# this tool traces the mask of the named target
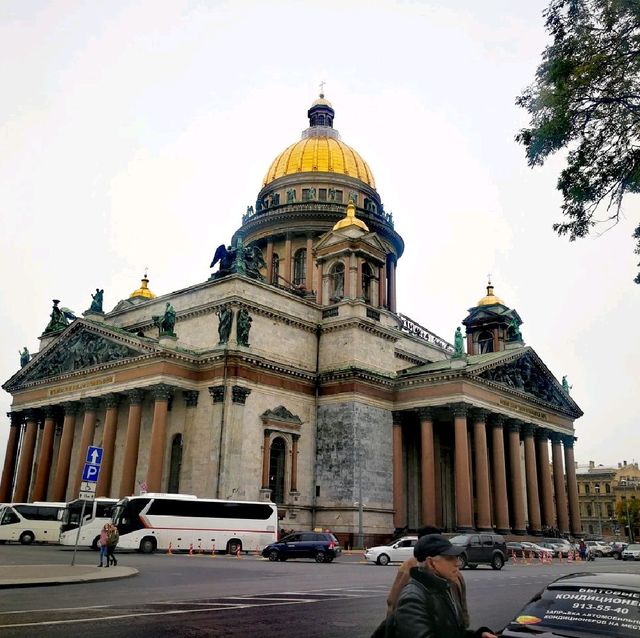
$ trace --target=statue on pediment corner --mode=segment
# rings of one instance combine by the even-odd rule
[[[463,337],[461,332],[461,328],[458,326],[456,329],[454,339],[454,349],[453,358],[462,358],[464,355],[464,344]]]
[[[44,331],[45,334],[61,331],[69,325],[69,323],[77,318],[74,312],[67,308],[59,308],[58,305],[61,301],[57,299],[53,299],[53,305],[50,320]]]
[[[30,355],[29,351],[26,346],[25,346],[22,351],[19,351],[20,357],[20,364],[21,368],[25,366],[26,366],[30,359]]]
[[[170,302],[166,302],[165,310],[163,316],[153,316],[152,318],[154,323],[159,329],[159,336],[161,337],[165,336],[176,337],[174,330],[176,321],[176,312]]]
[[[96,293],[91,295],[92,299],[91,305],[88,312],[103,313],[103,301],[104,289],[96,288]]]

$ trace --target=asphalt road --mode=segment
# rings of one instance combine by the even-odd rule
[[[359,556],[344,556],[331,564],[317,564],[312,561],[269,562],[254,556],[245,556],[239,560],[231,557],[143,555],[132,553],[119,555],[119,562],[141,570],[137,577],[99,583],[3,590],[0,595],[0,637],[58,637],[90,636],[109,637],[219,636],[273,638],[300,638],[367,638],[384,616],[386,595],[396,573],[397,566],[384,567],[361,564]],[[577,571],[610,571],[637,572],[637,564],[598,558],[593,564],[507,565],[500,573],[484,567],[465,571],[472,626],[487,625],[499,629],[543,586],[560,575]],[[0,561],[4,564],[50,564],[71,562],[71,553],[58,547],[5,545],[0,547]],[[92,564],[98,554],[84,550],[78,554],[77,564]]]

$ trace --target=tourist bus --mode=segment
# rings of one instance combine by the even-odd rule
[[[0,510],[0,544],[9,541],[18,541],[25,545],[35,542],[59,543],[61,519],[66,503],[56,502],[34,502],[32,503],[12,503],[3,505]]]
[[[235,554],[239,551],[260,551],[267,545],[277,540],[278,518],[276,505],[270,502],[257,502],[204,499],[191,495],[146,493],[139,496],[126,497],[116,504],[113,519],[119,530],[119,548],[139,550],[144,553],[151,553],[157,550],[169,550],[185,551],[191,548],[196,552],[220,551]]]
[[[111,521],[114,508],[118,500],[99,496],[92,501],[85,501],[85,510],[77,545],[98,549],[98,540],[103,526]],[[60,534],[60,544],[65,545],[75,545],[78,534],[78,528],[84,500],[76,499],[68,503],[62,515]]]

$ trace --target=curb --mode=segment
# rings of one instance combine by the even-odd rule
[[[17,579],[13,581],[5,580],[0,580],[0,589],[24,588],[33,587],[41,587],[62,585],[85,584],[95,582],[102,582],[132,577],[139,574],[138,569],[122,566],[128,572],[113,576],[94,576],[90,575],[78,576],[53,577],[38,579]]]

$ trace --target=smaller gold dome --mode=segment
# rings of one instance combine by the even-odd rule
[[[498,297],[494,295],[494,287],[490,282],[487,286],[487,295],[478,301],[477,306],[485,306],[499,304],[503,304],[503,301]]]
[[[146,271],[144,277],[142,278],[140,288],[131,293],[129,299],[136,298],[141,298],[152,299],[157,296],[150,290],[148,288],[149,278],[148,280]]]
[[[358,227],[367,232],[370,231],[365,223],[365,222],[359,219],[355,215],[355,206],[352,200],[350,200],[347,206],[346,216],[335,224],[333,228],[334,231],[352,226]]]
[[[333,108],[331,103],[326,99],[325,98],[323,93],[321,93],[317,99],[312,103],[311,108],[315,106],[327,106],[331,108]]]

